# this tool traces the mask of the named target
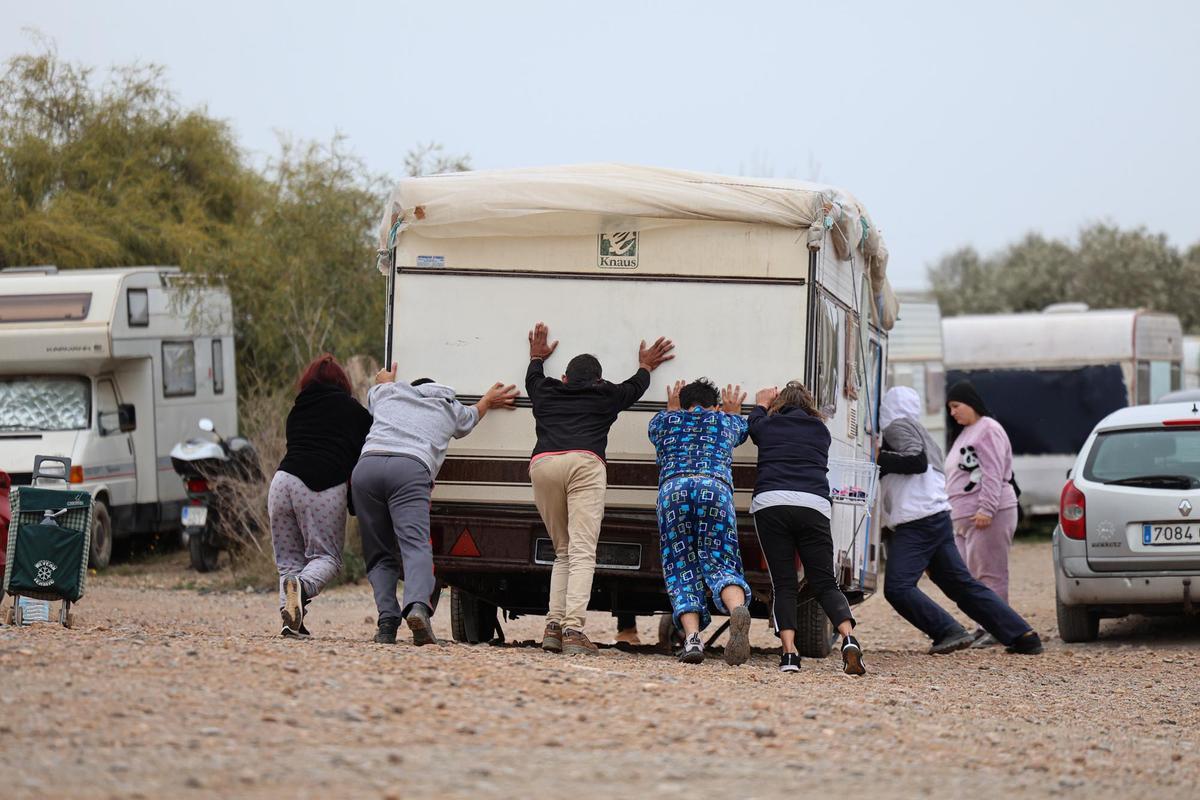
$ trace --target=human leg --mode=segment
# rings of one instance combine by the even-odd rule
[[[754,514],[756,534],[767,565],[772,584],[772,623],[786,653],[795,653],[795,629],[797,624],[798,578],[795,567],[796,547],[788,522],[788,508],[784,506],[775,506],[762,509]]]
[[[930,561],[929,567],[931,580],[965,613],[1005,645],[1011,644],[1018,638],[1033,628],[993,591],[971,575],[952,542],[952,533],[948,520],[942,529],[938,545]]]
[[[569,567],[568,545],[569,535],[567,520],[566,474],[563,468],[562,455],[541,457],[532,463],[530,471],[535,503],[555,552],[555,560],[552,566],[546,630],[543,640],[543,648],[556,652],[561,650],[561,624],[565,613]]]
[[[388,506],[388,457],[373,455],[361,457],[353,472],[351,484],[368,580],[372,588],[383,640],[394,641],[396,627],[403,616],[396,592],[401,573],[397,543]]]
[[[671,602],[675,624],[682,629],[684,614],[695,614],[696,632],[707,626],[709,619],[705,603],[703,579],[696,550],[692,525],[692,485],[694,478],[676,478],[664,482],[660,488],[656,507],[660,536],[660,549],[665,587]]]
[[[968,568],[973,576],[994,592],[1007,604],[1009,597],[1009,557],[1017,522],[1017,508],[999,510],[988,527],[975,529],[969,538],[972,562],[968,562]]]
[[[304,486],[302,494],[303,499],[299,507],[299,520],[305,544],[305,567],[298,576],[304,588],[304,599],[316,597],[329,582],[341,571],[347,514],[346,497],[348,487],[344,483],[316,493]]]
[[[896,526],[889,542],[884,591],[885,598],[900,615],[936,642],[963,629],[955,619],[918,588],[918,583],[940,541],[943,521],[948,522],[948,514],[939,515]]]
[[[293,499],[293,493],[297,485],[303,486],[302,481],[288,473],[276,471],[269,488],[268,505],[273,550],[279,576],[280,610],[282,621],[281,636],[300,636],[303,629],[303,602],[301,585],[298,578],[305,565],[304,542]]]
[[[696,547],[704,580],[712,591],[715,606],[729,614],[729,637],[724,654],[726,663],[733,665],[745,663],[751,654],[749,634],[751,620],[748,604],[751,593],[744,576],[737,531],[732,489],[720,480],[704,478],[692,492],[695,523]]]
[[[849,635],[855,623],[849,604],[838,583],[833,568],[833,545],[829,519],[816,510],[807,508],[790,508],[795,545],[808,585],[830,621],[844,635]]]

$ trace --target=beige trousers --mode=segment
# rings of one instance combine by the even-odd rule
[[[564,629],[583,630],[595,569],[597,544],[604,511],[607,476],[605,464],[595,455],[571,452],[538,457],[531,465],[530,472],[536,506],[552,541],[556,557],[552,571],[547,622],[559,622]]]

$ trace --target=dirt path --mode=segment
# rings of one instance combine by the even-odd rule
[[[923,654],[927,644],[877,596],[857,610],[871,674],[860,680],[841,675],[838,660],[806,661],[800,676],[781,676],[765,624],[755,624],[756,654],[749,665],[730,669],[716,658],[690,669],[661,654],[604,649],[599,658],[551,656],[531,647],[374,645],[371,594],[365,585],[339,588],[316,600],[309,619],[315,638],[306,643],[278,640],[274,597],[266,594],[174,588],[220,583],[184,572],[181,554],[94,580],[80,609],[81,630],[68,631],[46,625],[0,631],[0,797],[540,797],[545,795],[622,798],[682,795],[751,798],[825,794],[866,797],[1191,797],[1200,791],[1199,622],[1183,619],[1106,621],[1098,644],[1065,646],[1055,636],[1049,544],[1021,541],[1013,552],[1013,601],[1048,640],[1047,654],[1031,659],[992,649],[936,658]],[[505,624],[510,640],[534,639],[540,632],[541,618]],[[612,617],[595,614],[589,624],[597,639],[611,641]],[[449,635],[446,603],[435,621],[440,634]],[[651,641],[655,620],[643,619],[641,637]]]

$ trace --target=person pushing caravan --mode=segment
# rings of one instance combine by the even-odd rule
[[[643,340],[638,351],[639,370],[619,385],[603,380],[601,363],[594,355],[580,354],[571,359],[561,380],[545,376],[544,363],[555,351],[559,342],[549,342],[549,328],[539,321],[528,335],[530,361],[526,373],[526,390],[532,405],[537,437],[529,468],[535,504],[553,544],[555,559],[552,569],[547,619],[542,645],[545,651],[597,655],[597,649],[584,632],[588,601],[590,597],[607,485],[606,450],[609,431],[620,413],[638,401],[650,386],[650,372],[672,358],[673,342],[661,337],[648,347]]]

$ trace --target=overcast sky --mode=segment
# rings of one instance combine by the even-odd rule
[[[263,159],[276,151],[277,132],[324,141],[339,131],[375,171],[400,175],[405,151],[418,142],[438,140],[451,152],[469,153],[476,168],[605,161],[822,180],[854,191],[879,223],[891,250],[891,277],[898,286],[921,286],[927,264],[962,244],[993,251],[1031,230],[1069,238],[1085,223],[1103,220],[1165,232],[1180,246],[1200,240],[1195,188],[1200,184],[1200,2],[825,3],[591,2],[224,2],[0,0],[0,57],[36,47],[22,28],[32,27],[56,41],[61,57],[101,67],[134,61],[161,63],[182,100],[229,121],[246,149]]]

